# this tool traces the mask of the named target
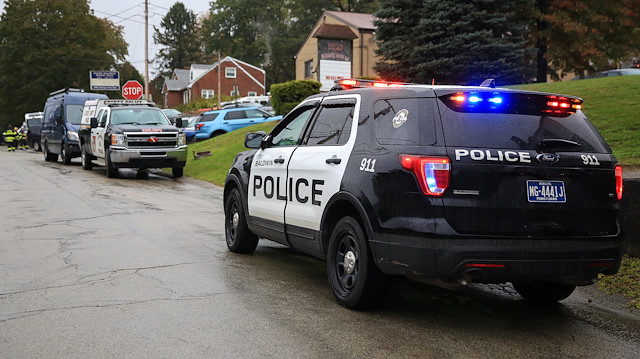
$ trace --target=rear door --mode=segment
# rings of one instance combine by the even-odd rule
[[[552,235],[565,236],[595,236],[617,234],[616,218],[618,206],[614,170],[616,162],[607,145],[582,112],[571,107],[579,102],[565,98],[568,110],[549,108],[558,99],[547,95],[483,93],[439,94],[439,107],[448,156],[451,160],[451,182],[447,194],[443,197],[445,219],[457,232],[468,234],[484,234],[518,236]],[[488,100],[492,98],[501,98],[492,103]]]

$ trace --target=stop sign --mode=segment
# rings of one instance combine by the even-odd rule
[[[134,80],[128,80],[122,87],[122,94],[125,99],[134,100],[138,99],[142,96],[143,92],[143,87],[138,81]]]

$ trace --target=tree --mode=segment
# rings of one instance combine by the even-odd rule
[[[528,57],[526,49],[526,26],[516,18],[516,9],[524,9],[531,0],[519,0],[507,2],[499,0],[475,0],[462,2],[449,0],[427,0],[419,2],[408,0],[387,0],[382,2],[376,15],[377,37],[379,45],[378,54],[383,58],[375,67],[382,77],[391,80],[425,83],[433,82],[455,84],[478,84],[488,78],[495,78],[498,83],[509,84],[526,82],[528,77],[526,63]]]
[[[162,30],[154,27],[154,33],[153,38],[156,44],[164,46],[158,53],[156,58],[158,62],[158,68],[162,76],[169,76],[174,69],[180,69],[190,65],[204,60],[200,40],[199,28],[197,18],[194,12],[185,8],[185,5],[181,2],[176,2],[169,10],[162,20],[160,25]]]
[[[127,51],[127,45],[122,36],[122,28],[93,15],[86,0],[5,0],[4,14],[0,15],[0,108],[2,108],[0,122],[3,126],[9,123],[18,124],[22,122],[23,114],[29,112],[42,111],[44,103],[50,92],[67,87],[89,88],[89,70],[113,69],[118,61],[123,61]]]
[[[259,7],[251,0],[218,0],[211,3],[211,8],[207,18],[203,22],[203,40],[207,54],[220,51],[223,56],[229,55],[256,66],[264,68],[267,74],[267,89],[272,84],[293,80],[295,76],[295,61],[294,57],[305,38],[321,14],[326,9],[335,9],[335,0],[297,0],[284,2],[280,0],[264,0]]]
[[[616,67],[619,61],[628,59],[633,56],[637,56],[640,49],[640,0],[607,1],[593,0],[566,0],[562,1],[536,0],[530,23],[532,24],[531,41],[537,49],[536,65],[538,82],[546,82],[547,74],[555,79],[559,78],[557,71],[562,75],[572,72],[580,74],[587,72],[591,73]]]

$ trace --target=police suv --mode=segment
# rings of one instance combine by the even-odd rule
[[[282,120],[269,135],[263,132],[247,134],[245,144],[250,150],[237,155],[227,176],[224,191],[226,241],[230,251],[244,253],[255,251],[260,236],[327,260],[329,283],[336,300],[345,307],[356,308],[370,304],[381,294],[387,275],[400,275],[449,288],[473,283],[511,283],[525,299],[538,302],[554,302],[568,297],[577,286],[593,284],[600,273],[615,274],[620,266],[622,236],[617,217],[622,193],[622,170],[610,149],[581,110],[583,100],[572,96],[487,87],[434,86],[340,80],[332,92],[308,97]]]
[[[181,177],[183,173],[183,168],[186,164],[187,146],[185,134],[177,127],[173,125],[163,112],[152,103],[144,100],[90,100],[85,103],[79,134],[81,151],[82,167],[86,170],[91,170],[94,164],[106,166],[109,178],[118,177],[118,168],[135,168],[139,169],[158,168],[172,168],[173,177]]]

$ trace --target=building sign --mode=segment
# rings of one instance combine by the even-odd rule
[[[119,91],[120,89],[119,71],[90,71],[90,90],[95,91]]]
[[[351,62],[352,52],[352,41],[350,40],[318,39],[319,51],[319,59],[322,60],[340,61]]]
[[[318,38],[319,70],[319,80],[322,84],[321,91],[329,91],[333,86],[335,80],[351,77],[352,40],[339,40]]]

